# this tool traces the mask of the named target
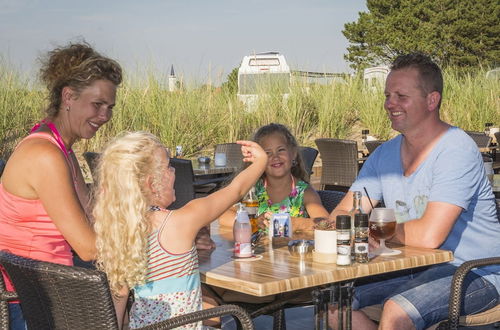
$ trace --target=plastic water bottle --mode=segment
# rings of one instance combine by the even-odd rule
[[[235,242],[234,245],[234,256],[240,258],[252,257],[251,241],[251,237],[252,233],[248,214],[243,204],[240,203],[238,212],[237,213],[233,228],[233,234]]]

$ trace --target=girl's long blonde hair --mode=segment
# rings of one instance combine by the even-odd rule
[[[96,240],[97,252],[97,268],[103,271],[107,274],[112,292],[116,295],[125,286],[131,288],[144,282],[147,269],[147,241],[150,228],[147,218],[147,214],[152,198],[152,194],[148,186],[147,178],[151,177],[153,185],[161,184],[162,167],[158,153],[159,149],[164,147],[157,137],[147,132],[126,132],[113,140],[106,146],[99,159],[97,167],[97,183],[95,187],[93,215],[95,220],[94,228],[97,236]]]

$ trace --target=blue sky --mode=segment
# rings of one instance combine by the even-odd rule
[[[229,72],[238,65],[243,56],[254,52],[277,51],[283,53],[292,69],[328,72],[349,72],[349,67],[343,58],[348,44],[341,32],[345,23],[355,21],[359,12],[367,10],[365,0],[266,0],[231,1],[227,0],[198,1],[194,0],[109,1],[97,0],[74,1],[66,0],[0,0],[0,56],[15,68],[24,72],[31,72],[37,68],[36,57],[58,45],[83,38],[101,52],[118,60],[131,75],[152,70],[159,76],[167,75],[172,63],[177,73],[186,79],[204,83],[210,79],[216,85],[225,80]]]

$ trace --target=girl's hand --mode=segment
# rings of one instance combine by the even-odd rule
[[[260,145],[255,142],[251,141],[238,141],[236,142],[242,146],[241,148],[243,156],[243,161],[246,162],[255,162],[258,160],[265,160],[267,163],[267,155]]]
[[[258,216],[257,220],[257,224],[260,230],[264,230],[268,228],[273,213],[268,211]]]

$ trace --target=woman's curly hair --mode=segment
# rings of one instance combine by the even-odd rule
[[[97,252],[97,268],[103,271],[107,274],[112,292],[116,295],[123,286],[132,287],[144,283],[148,262],[146,253],[148,237],[151,228],[148,221],[147,214],[153,196],[147,181],[151,176],[153,186],[162,185],[161,178],[165,169],[158,152],[161,148],[165,148],[157,137],[147,132],[127,132],[112,140],[104,149],[98,161],[97,168],[97,182],[93,196],[94,201],[93,216],[95,220],[94,228],[97,236],[96,240]]]
[[[54,117],[58,113],[61,106],[62,98],[62,89],[67,86],[73,89],[77,94],[97,80],[107,80],[118,86],[122,81],[122,70],[119,64],[115,61],[109,58],[102,56],[86,43],[71,43],[67,46],[57,48],[47,53],[46,56],[40,59],[41,64],[40,75],[41,81],[45,83],[49,91],[49,105],[46,112],[49,117]]]

